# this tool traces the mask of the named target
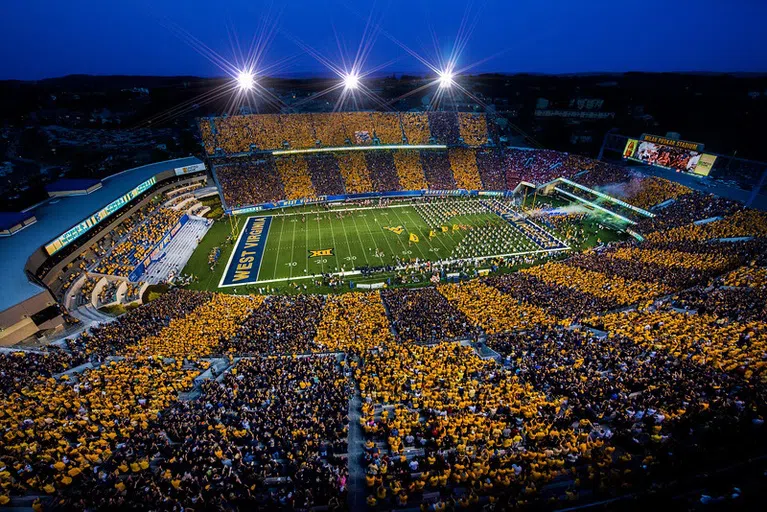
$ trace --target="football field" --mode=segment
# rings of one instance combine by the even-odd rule
[[[183,273],[195,275],[198,281],[190,287],[211,290],[226,290],[241,286],[240,292],[251,287],[284,285],[293,282],[300,282],[322,274],[360,276],[366,268],[388,267],[388,272],[411,261],[461,260],[518,254],[533,254],[562,249],[543,245],[513,222],[490,210],[477,200],[448,200],[441,202],[418,204],[395,204],[384,207],[375,207],[350,204],[331,209],[316,208],[312,211],[290,209],[274,213],[267,212],[218,221],[203,239]],[[211,262],[208,255],[218,250],[218,261]]]
[[[478,228],[488,233],[493,232],[492,238],[501,242],[503,229],[509,230],[509,222],[489,210],[448,216],[440,226],[429,225],[413,205],[394,205],[384,208],[350,208],[311,213],[290,212],[269,216],[253,216],[239,221],[241,229],[217,286],[222,287],[270,283],[303,279],[320,274],[332,274],[357,275],[361,268],[392,266],[414,260],[460,259],[465,253],[456,251],[469,233]],[[530,253],[544,250],[520,232],[513,242],[502,246],[508,252],[500,251],[499,244],[475,255],[479,257],[519,253]]]

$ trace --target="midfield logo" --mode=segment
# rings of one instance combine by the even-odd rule
[[[309,250],[310,253],[309,258],[320,257],[333,256],[333,248],[327,248],[329,249],[313,250]]]

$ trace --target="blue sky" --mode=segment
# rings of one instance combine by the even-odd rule
[[[236,57],[234,39],[246,48],[254,34],[262,34],[264,25],[276,28],[259,64],[264,67],[291,59],[275,69],[280,73],[325,73],[328,69],[302,50],[296,39],[338,64],[341,53],[352,61],[371,13],[376,27],[381,27],[362,70],[385,65],[387,71],[429,72],[428,67],[408,53],[401,44],[433,63],[437,54],[448,57],[460,32],[467,42],[457,61],[457,68],[474,65],[469,72],[529,72],[560,73],[606,71],[736,71],[767,72],[767,0],[570,1],[489,0],[485,1],[426,0],[362,2],[345,0],[272,2],[232,0],[210,1],[191,0],[129,1],[79,0],[57,1],[29,0],[2,0],[0,10],[0,79],[36,79],[76,73],[217,76],[225,73],[178,36],[181,28],[230,61]],[[477,19],[474,30],[460,29],[462,22]]]

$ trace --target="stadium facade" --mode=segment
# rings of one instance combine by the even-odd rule
[[[206,170],[205,164],[194,156],[151,164],[127,170],[100,180],[61,180],[48,188],[48,199],[20,213],[3,214],[0,218],[0,259],[4,263],[0,268],[0,280],[3,284],[3,292],[0,296],[0,346],[8,346],[44,331],[62,331],[65,323],[52,290],[63,269],[77,259],[87,247],[97,241],[136,210],[154,194],[180,182],[197,178]]]

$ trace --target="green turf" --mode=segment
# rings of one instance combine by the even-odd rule
[[[252,292],[268,287],[270,291],[293,292],[298,283],[311,291],[326,293],[340,290],[313,285],[309,276],[325,273],[347,272],[366,266],[395,265],[395,256],[403,260],[427,260],[450,259],[454,250],[469,231],[452,230],[452,223],[472,226],[501,225],[507,222],[492,212],[452,217],[447,224],[451,227],[446,234],[437,228],[435,237],[429,237],[431,229],[411,204],[399,203],[388,207],[359,209],[359,205],[344,205],[329,211],[316,206],[271,213],[272,219],[258,276],[259,284],[229,288],[217,288],[232,251],[233,243],[249,216],[258,216],[262,213],[236,217],[235,221],[225,218],[214,223],[185,267],[183,273],[195,275],[198,280],[187,287],[194,289],[224,291],[237,293]],[[594,233],[586,245],[593,244],[600,235],[604,241],[609,233],[600,231],[596,224],[588,222],[583,225]],[[379,282],[394,274],[378,274],[371,277],[358,275],[348,278],[358,282]],[[209,267],[208,257],[214,247],[221,247],[221,255],[212,272]],[[332,249],[332,256],[311,257],[311,251]],[[520,250],[540,249],[528,239],[520,243]],[[405,228],[401,234],[385,230],[384,226]],[[419,239],[418,243],[410,242],[409,236],[413,232]],[[339,210],[348,209],[339,216]]]
[[[450,257],[454,248],[467,233],[461,230],[443,233],[440,229],[435,237],[429,238],[430,229],[412,206],[395,207],[375,208],[344,212],[339,219],[338,212],[325,212],[302,215],[280,215],[273,217],[259,274],[259,281],[296,278],[316,274],[348,271],[364,266],[382,266],[395,264],[395,257],[407,260],[432,260]],[[490,222],[499,224],[505,222],[495,214],[488,213],[480,215],[460,215],[450,219],[451,223],[474,225]],[[311,257],[311,251],[332,249],[333,256]],[[400,234],[385,230],[384,226],[393,227],[403,226],[404,231]],[[420,242],[410,242],[410,234],[415,234]]]

